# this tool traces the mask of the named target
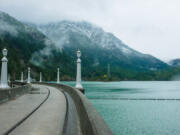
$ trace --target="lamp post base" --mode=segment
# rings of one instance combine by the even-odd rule
[[[83,88],[75,88],[77,89],[84,94],[85,94],[85,89]]]
[[[5,84],[2,85],[1,83],[0,88],[1,89],[9,89],[11,87],[8,85],[3,85]]]

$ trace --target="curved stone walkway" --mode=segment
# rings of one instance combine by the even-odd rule
[[[14,100],[0,105],[0,135],[2,135],[9,129],[34,109],[44,100],[48,93],[48,89],[50,90],[50,94],[48,99],[43,103],[41,107],[37,110],[21,124],[10,133],[10,135],[57,135],[62,134],[63,130],[66,112],[66,100],[64,94],[56,88],[42,85],[33,85],[36,89],[40,89],[32,94],[27,94],[18,98]]]

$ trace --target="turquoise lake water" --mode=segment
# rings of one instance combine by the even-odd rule
[[[101,115],[105,120],[114,133],[116,135],[180,135],[180,99],[180,85],[180,81],[168,81],[170,82],[165,81],[139,82],[131,82],[125,81],[127,82],[83,82],[83,85],[86,91],[86,95],[90,101],[96,108]],[[75,83],[73,82],[64,82],[74,87]],[[159,99],[167,99],[165,100],[157,100]],[[131,99],[137,99],[135,100],[129,100]],[[168,99],[174,99],[172,100],[166,100]]]

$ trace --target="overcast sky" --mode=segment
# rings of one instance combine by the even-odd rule
[[[151,54],[161,59],[166,61],[170,59],[180,58],[180,0],[0,0],[0,10],[6,12],[20,20],[32,22],[37,23],[43,23],[62,20],[67,19],[79,21],[83,20],[88,21],[102,27],[105,31],[113,33],[130,47],[139,51],[146,53]]]

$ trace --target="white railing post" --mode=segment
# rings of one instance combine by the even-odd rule
[[[60,75],[59,69],[58,67],[57,72],[57,83],[60,83],[60,76],[59,73]]]
[[[30,71],[30,67],[28,67],[28,76],[27,83],[31,83]]]
[[[21,82],[24,82],[23,76],[23,72],[21,72]]]
[[[39,81],[41,84],[42,80],[42,73],[40,71],[40,81]]]

